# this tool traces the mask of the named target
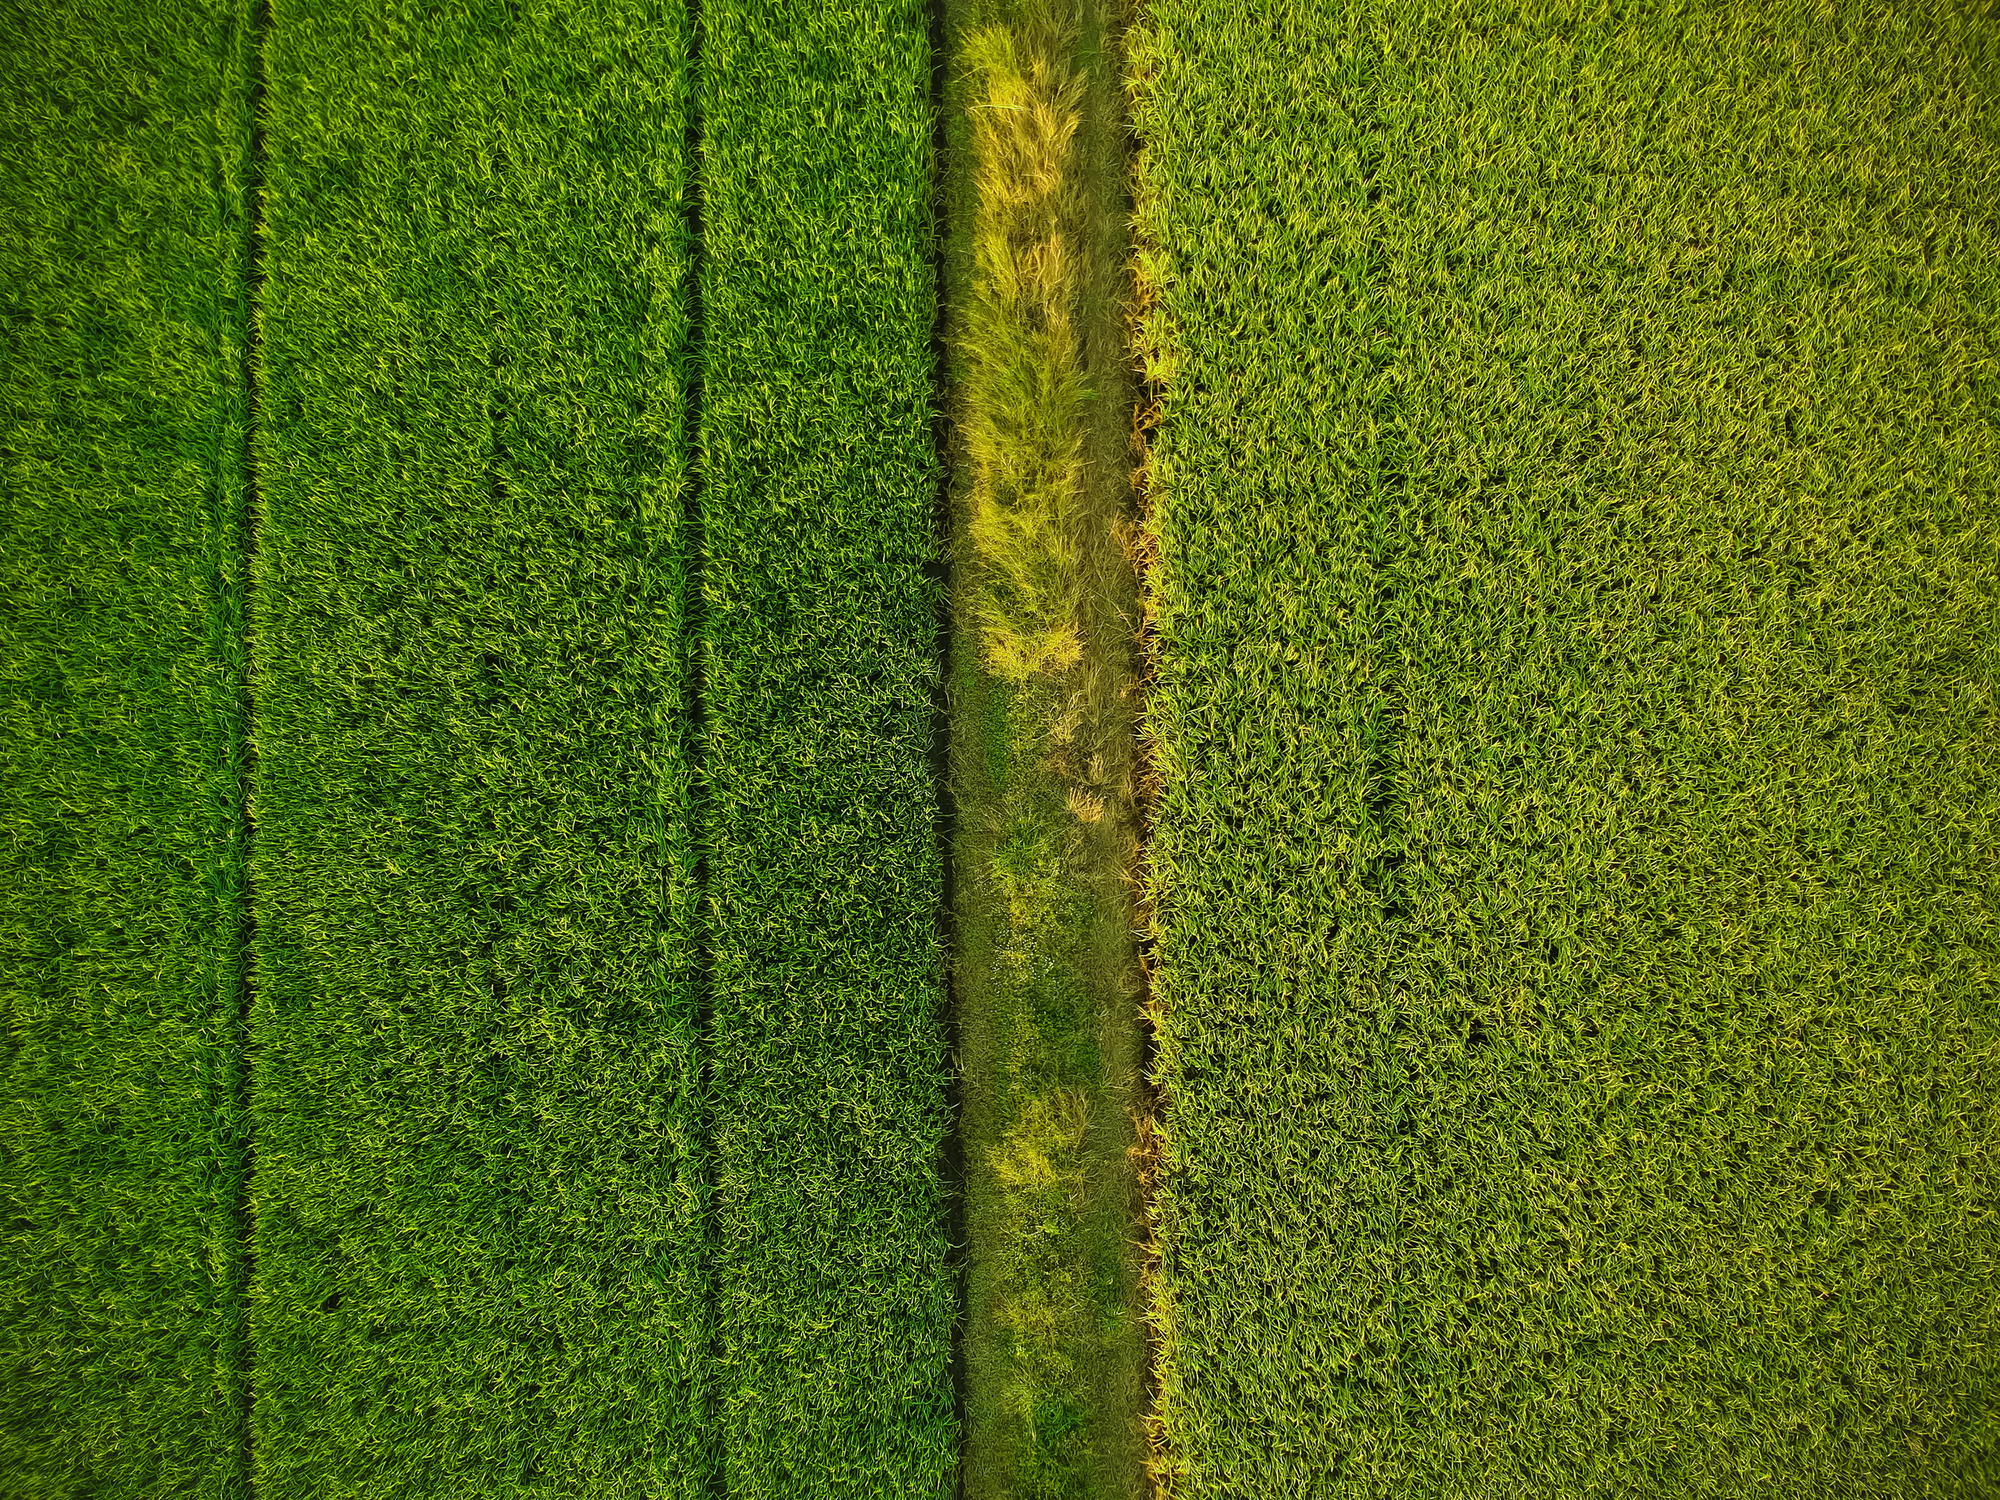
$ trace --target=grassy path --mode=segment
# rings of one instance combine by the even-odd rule
[[[173,0],[166,3],[0,7],[0,293],[0,859],[0,1221],[0,1496],[247,1496],[242,1010],[245,930],[243,573],[248,7]]]
[[[1165,791],[1154,848],[1165,1127],[1162,1399],[1176,1495],[1973,1495],[2000,1485],[2000,1311],[1993,1168],[2000,1143],[2000,945],[1992,894],[2000,853],[2000,436],[1994,399],[1997,34],[1951,8],[1419,9],[1155,0],[1134,46],[1151,362],[1166,402],[1152,459],[1161,668],[1149,719]]]
[[[1138,1300],[1136,1177],[1128,1155],[1139,1082],[1136,979],[1128,872],[1134,855],[1132,730],[1136,585],[1113,528],[1129,516],[1131,388],[1124,355],[1125,161],[1114,6],[960,5],[947,8],[952,68],[947,89],[946,274],[951,310],[955,589],[952,687],[958,938],[954,984],[961,1040],[968,1233],[967,1496],[1136,1496],[1144,1488],[1143,1339]]]
[[[261,1496],[707,1495],[715,1469],[707,1212],[710,1175],[694,968],[698,949],[687,687],[686,176],[687,24],[679,11],[626,0],[419,12],[336,0],[278,0],[271,21],[255,629],[258,943],[255,1011],[257,1478]]]

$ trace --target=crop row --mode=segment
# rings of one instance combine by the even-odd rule
[[[646,2],[427,12],[326,0],[280,0],[266,46],[266,161],[253,625],[256,705],[254,1054],[255,1420],[258,1489],[265,1492],[695,1494],[714,1459],[708,1412],[711,1348],[691,746],[686,703],[686,433],[686,24]]]
[[[250,128],[245,11],[234,3],[9,6],[0,27],[0,443],[0,1073],[0,1495],[69,1495],[89,1475],[105,1494],[245,1494],[243,1339],[247,1247],[243,1235],[244,706],[245,174]]]
[[[939,801],[929,761],[939,680],[938,472],[930,392],[937,289],[929,261],[930,53],[924,10],[912,0],[797,7],[774,0],[732,0],[703,7],[703,384],[700,422],[708,873],[713,902],[714,1106],[724,1431],[732,1495],[943,1495],[957,1459],[949,1353],[955,1309],[942,1166],[948,1130]]]

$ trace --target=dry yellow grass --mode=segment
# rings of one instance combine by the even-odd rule
[[[1082,492],[1084,408],[1088,395],[1074,323],[1074,305],[1083,270],[1076,229],[1079,205],[1071,159],[1081,116],[1083,81],[1066,63],[1073,27],[1042,6],[1017,25],[986,27],[968,36],[965,55],[978,84],[973,114],[977,207],[974,243],[974,296],[964,340],[967,372],[964,442],[973,475],[970,532],[981,565],[977,613],[988,667],[1015,684],[1040,674],[1059,675],[1080,663],[1084,647],[1077,617],[1081,569],[1073,534]]]

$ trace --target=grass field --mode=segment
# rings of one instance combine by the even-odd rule
[[[686,381],[688,24],[676,8],[622,0],[422,11],[322,0],[280,0],[271,13],[253,629],[257,716],[255,1106],[257,1488],[260,1495],[707,1495],[715,1476],[707,1102],[702,1092],[689,671]]]
[[[0,915],[0,1496],[246,1495],[242,1061],[244,922],[242,572],[247,104],[245,7],[170,0],[161,5],[11,5],[0,11],[0,328]]]
[[[1151,585],[1161,663],[1149,723],[1164,792],[1154,846],[1159,1082],[1165,1094],[1162,1408],[1177,1495],[1977,1495],[2000,1488],[2000,1233],[1992,1171],[1999,1142],[2000,470],[1994,311],[2000,307],[2000,30],[1948,7],[1360,7],[1155,0],[1133,44],[1146,361],[1165,395],[1148,480],[1161,560]]]
[[[950,1360],[956,1297],[948,1256],[944,1155],[949,1132],[938,786],[930,768],[941,622],[939,477],[930,403],[937,290],[929,256],[930,51],[923,8],[906,0],[805,10],[749,0],[703,6],[701,467],[707,871],[710,891],[722,1418],[732,1495],[947,1495],[958,1446]]]

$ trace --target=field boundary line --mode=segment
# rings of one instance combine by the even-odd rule
[[[263,211],[266,154],[264,124],[265,52],[271,30],[270,0],[246,0],[232,45],[232,87],[241,97],[233,124],[239,135],[234,182],[225,186],[239,218],[237,305],[233,330],[238,341],[237,388],[241,418],[232,484],[235,492],[230,561],[240,568],[238,592],[223,607],[236,606],[225,626],[234,666],[233,836],[240,883],[231,958],[229,1016],[235,1060],[231,1106],[237,1122],[233,1146],[238,1153],[233,1216],[241,1248],[233,1270],[241,1385],[237,1394],[240,1437],[237,1477],[246,1495],[256,1493],[255,1348],[250,1313],[256,1261],[256,1221],[253,1191],[256,1166],[251,1044],[256,985],[257,906],[253,856],[256,837],[257,744],[254,627],[259,518],[263,504],[257,451],[260,432],[262,373],[261,303],[265,231]]]
[[[717,1500],[728,1496],[727,1451],[723,1440],[721,1375],[726,1359],[721,1311],[717,1163],[715,1159],[715,1011],[712,975],[708,817],[706,692],[708,639],[705,600],[705,533],[702,514],[704,466],[702,444],[704,322],[701,285],[705,267],[702,0],[684,0],[683,120],[685,173],[679,206],[687,250],[680,291],[686,322],[678,386],[685,442],[680,526],[682,702],[696,896],[689,971],[699,1063],[699,1158],[705,1181],[701,1283],[706,1303],[708,1376],[703,1387],[704,1422],[710,1444],[704,1488]]]
[[[1134,623],[1139,611],[1125,534],[1133,520],[1129,451],[1133,398],[1126,341],[1129,135],[1123,126],[1122,0],[962,0],[952,13],[949,287],[954,294],[948,399],[954,428],[955,788],[959,803],[957,992],[966,1111],[968,1497],[1073,1488],[1135,1500],[1146,1491],[1145,1352],[1139,1289],[1141,1194],[1134,1153],[1145,1050],[1131,1006],[1141,987],[1132,937]]]
[[[947,1261],[956,1301],[948,1359],[958,1448],[950,1489],[954,1500],[966,1500],[969,1446],[967,1337],[971,1303],[961,1012],[963,997],[960,969],[961,937],[958,923],[956,846],[961,826],[952,766],[951,667],[956,641],[955,604],[952,396],[947,259],[951,188],[948,118],[952,49],[946,0],[924,0],[930,53],[930,213],[929,260],[935,295],[930,348],[933,370],[932,432],[937,461],[933,522],[939,561],[924,569],[938,590],[936,656],[940,668],[933,688],[929,767],[937,793],[936,836],[939,854],[938,923],[945,958],[944,1056],[947,1126],[940,1139],[939,1168],[947,1204]]]
[[[1159,1123],[1168,1100],[1155,1068],[1160,1020],[1154,977],[1157,946],[1155,882],[1151,861],[1161,788],[1149,702],[1159,665],[1157,594],[1159,546],[1154,524],[1153,444],[1161,422],[1167,386],[1165,371],[1147,356],[1146,326],[1159,301],[1159,290],[1148,271],[1149,244],[1142,234],[1136,208],[1144,152],[1134,124],[1134,106],[1154,80],[1133,68],[1129,51],[1121,46],[1128,187],[1133,203],[1128,275],[1127,350],[1138,394],[1131,415],[1130,455],[1135,516],[1119,536],[1136,578],[1138,607],[1135,635],[1133,786],[1136,838],[1129,879],[1133,892],[1135,949],[1140,988],[1137,1002],[1141,1053],[1133,1155],[1141,1193],[1139,1298],[1145,1338],[1143,1423],[1147,1448],[1147,1481],[1152,1500],[1173,1500],[1172,1452],[1160,1405],[1165,1330],[1155,1308],[1164,1252],[1159,1236],[1158,1199],[1164,1142]],[[1126,33],[1141,20],[1146,0],[1127,0]]]

